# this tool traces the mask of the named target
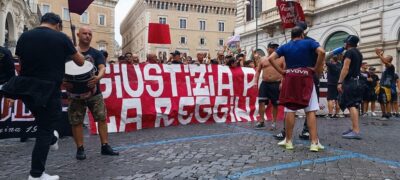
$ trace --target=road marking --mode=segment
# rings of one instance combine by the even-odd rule
[[[143,143],[120,146],[114,148],[115,150],[122,151],[133,148],[138,148],[155,145],[159,145],[184,142],[199,140],[202,140],[214,138],[221,138],[230,136],[234,136],[246,134],[250,134],[252,133],[244,132],[237,132],[235,133],[216,134],[212,135],[196,136],[181,138],[173,139],[169,139],[151,142],[147,142]]]
[[[306,165],[315,164],[319,164],[328,162],[337,161],[343,159],[356,158],[357,156],[353,154],[345,154],[347,155],[342,155],[327,157],[314,159],[308,160],[298,161],[287,163],[280,164],[272,166],[266,167],[257,168],[237,173],[227,177],[230,179],[238,179],[242,177],[246,177],[250,176],[255,175],[270,173],[274,171],[277,171],[287,169],[294,168]]]

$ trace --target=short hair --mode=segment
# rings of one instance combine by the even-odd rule
[[[304,34],[304,30],[302,28],[298,27],[294,27],[291,32],[291,37],[292,39],[300,37]]]
[[[126,52],[128,53],[125,53],[124,57],[125,56],[129,54],[132,56],[134,55],[130,52]]]
[[[46,23],[54,25],[58,24],[62,24],[62,21],[59,15],[58,15],[54,13],[50,12],[45,14],[41,17],[40,23],[43,24],[41,23]]]
[[[237,59],[238,59],[242,57],[243,57],[244,59],[245,55],[241,53],[237,55],[236,58]]]

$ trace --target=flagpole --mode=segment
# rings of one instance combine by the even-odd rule
[[[71,13],[68,8],[69,13],[70,25],[72,36],[72,38],[74,46],[77,46],[76,37],[75,32],[76,28],[75,25],[72,24],[72,18]]]

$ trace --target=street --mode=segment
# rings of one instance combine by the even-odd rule
[[[398,152],[400,135],[400,120],[392,118],[388,121],[379,121],[371,117],[363,117],[360,121],[363,140],[347,140],[341,138],[341,132],[347,130],[351,121],[347,118],[333,119],[319,118],[318,123],[320,140],[326,149],[317,153],[309,152],[309,142],[301,140],[297,137],[301,130],[304,119],[297,119],[294,147],[294,151],[288,151],[276,145],[277,141],[272,136],[275,132],[264,130],[253,130],[253,122],[242,122],[227,124],[203,124],[150,129],[129,133],[110,134],[110,144],[120,152],[120,156],[108,157],[100,156],[99,137],[87,135],[85,139],[85,147],[88,158],[82,162],[75,159],[75,146],[71,137],[60,139],[60,151],[50,151],[48,159],[46,172],[50,174],[57,174],[63,179],[83,179],[87,180],[112,179],[242,179],[364,179],[400,179],[400,157]],[[18,139],[0,140],[0,170],[0,179],[27,179],[29,170],[32,147],[35,142],[31,139],[25,143],[20,143]],[[278,127],[282,127],[281,121]]]

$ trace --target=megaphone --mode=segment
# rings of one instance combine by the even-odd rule
[[[328,55],[335,56],[333,55],[338,55],[344,52],[345,48],[343,47],[339,47],[337,48],[336,48],[333,50],[326,53]]]

